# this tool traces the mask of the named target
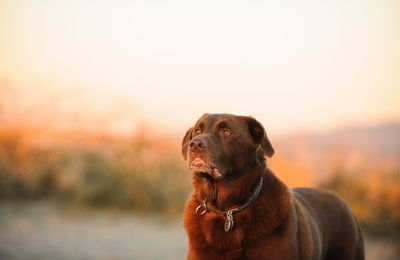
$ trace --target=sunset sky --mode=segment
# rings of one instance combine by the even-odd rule
[[[396,0],[298,1],[197,1],[177,0],[98,1],[0,0],[0,124],[54,125],[64,127],[80,126],[126,132],[133,131],[138,125],[147,124],[166,132],[182,132],[205,112],[224,112],[254,116],[275,134],[302,131],[322,131],[349,125],[370,125],[400,120],[400,2]]]

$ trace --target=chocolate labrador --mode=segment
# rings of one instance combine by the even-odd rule
[[[359,260],[364,259],[364,248],[362,234],[357,219],[345,202],[333,194],[313,188],[298,188],[290,189],[275,176],[266,165],[266,157],[272,157],[274,151],[262,125],[252,117],[238,116],[227,114],[205,114],[187,131],[182,143],[182,153],[193,176],[194,190],[187,203],[184,215],[184,224],[188,237],[189,250],[187,259],[271,259],[275,260],[294,259],[314,259]]]

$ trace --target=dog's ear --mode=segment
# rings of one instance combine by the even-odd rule
[[[268,157],[272,157],[274,154],[274,150],[268,138],[264,128],[258,121],[251,117],[247,117],[247,121],[249,129],[249,131],[252,136],[254,141],[261,146],[263,150],[265,155]]]
[[[192,135],[193,127],[192,127],[188,129],[182,141],[182,150],[181,150],[183,158],[185,159],[183,160],[187,160],[187,152],[188,144],[191,139]]]

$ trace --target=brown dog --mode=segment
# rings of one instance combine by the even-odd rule
[[[194,191],[189,198],[184,215],[184,224],[187,231],[189,244],[188,259],[271,259],[275,260],[292,259],[335,259],[339,260],[364,259],[364,250],[362,234],[356,218],[344,201],[330,193],[311,188],[297,188],[289,190],[266,166],[265,156],[272,157],[274,151],[261,124],[253,118],[226,114],[205,114],[187,132],[182,143],[182,153],[193,175]]]

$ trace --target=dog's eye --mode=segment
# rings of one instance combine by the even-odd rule
[[[228,136],[232,135],[232,133],[229,129],[225,129],[223,133],[224,133],[224,136]]]
[[[200,135],[202,132],[202,130],[200,129],[195,129],[194,131],[194,135]]]

